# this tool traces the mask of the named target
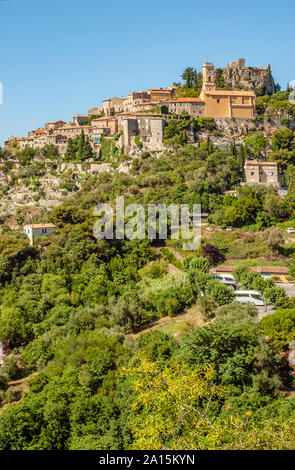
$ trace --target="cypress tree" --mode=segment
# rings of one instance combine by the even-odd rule
[[[68,142],[65,156],[65,160],[68,161],[75,161],[76,151],[73,140],[71,139],[69,139]]]

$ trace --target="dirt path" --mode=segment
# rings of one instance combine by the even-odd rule
[[[197,306],[193,306],[185,312],[176,316],[172,318],[168,316],[161,318],[150,324],[142,328],[136,333],[131,335],[135,339],[142,334],[146,333],[155,329],[160,328],[170,333],[176,337],[185,332],[190,332],[205,325],[206,324],[203,320],[202,316]]]
[[[9,382],[9,386],[15,388],[17,391],[28,392],[29,388],[28,386],[28,382],[38,374],[37,371],[29,376],[15,381],[11,381]]]
[[[15,392],[27,393],[29,390],[28,382],[39,373],[37,371],[29,376],[19,380],[9,382],[9,387],[13,388]],[[0,416],[3,411],[8,405],[16,405],[22,402],[22,397],[20,400],[13,402],[5,404],[0,410]]]

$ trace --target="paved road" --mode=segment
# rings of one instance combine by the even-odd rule
[[[272,306],[267,306],[266,310],[265,307],[257,307],[258,313],[258,317],[259,321],[263,318],[270,314],[271,314],[275,312],[275,308]]]
[[[279,287],[283,287],[288,297],[295,297],[295,288],[294,284],[290,283],[277,283],[275,284]],[[265,307],[257,307],[258,311],[258,316],[259,320],[270,314],[275,312],[275,308],[272,306],[267,306],[267,310],[265,312]]]
[[[279,287],[283,287],[284,288],[286,293],[288,297],[295,297],[295,288],[294,284],[290,283],[279,283],[275,284]]]

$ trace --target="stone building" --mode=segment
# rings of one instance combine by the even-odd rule
[[[51,123],[46,123],[44,127],[45,127],[46,130],[55,130],[59,128],[59,127],[63,127],[66,123],[64,121],[60,120],[59,121],[49,122]]]
[[[164,129],[166,122],[161,116],[152,116],[144,114],[135,114],[133,115],[127,115],[119,117],[119,129],[123,130],[122,141],[122,147],[127,151],[135,137],[139,135],[140,140],[143,145],[143,149],[147,149],[152,151],[163,150],[163,145]]]
[[[255,160],[246,160],[244,170],[245,168],[245,172],[246,184],[257,184],[272,185],[280,187],[280,175],[278,170],[278,166],[276,162],[267,162]]]
[[[96,107],[89,109],[87,113],[89,118],[92,115],[101,115],[103,111],[103,107],[102,106],[100,107]]]
[[[205,103],[205,116],[215,118],[253,118],[255,115],[255,102],[256,98],[254,91],[234,90],[224,90],[226,89],[218,90],[216,88],[216,74],[214,66],[212,63],[205,63],[203,66],[203,85],[200,97]]]
[[[140,104],[150,103],[151,99],[149,92],[145,91],[136,91],[138,92],[133,92],[128,94],[127,98],[124,99],[124,104],[123,109],[124,107],[124,112],[135,112],[136,110],[136,106]]]
[[[188,114],[195,118],[205,116],[205,102],[198,98],[180,98],[178,99],[169,101],[169,113],[176,114]]]
[[[113,116],[116,114],[124,111],[124,98],[114,97],[103,101],[103,109],[105,116]]]
[[[92,127],[102,129],[104,130],[103,133],[117,134],[118,132],[118,121],[117,117],[113,116],[105,116],[107,117],[102,117],[93,119],[91,122]]]
[[[85,123],[84,122],[88,120],[89,116],[87,115],[77,115],[73,116],[73,124],[76,126],[81,126]]]

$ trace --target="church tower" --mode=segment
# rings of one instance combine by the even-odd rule
[[[216,85],[215,80],[216,80],[215,73],[215,68],[213,64],[214,63],[204,63],[202,68],[203,70],[203,88],[202,88],[204,91],[209,90],[214,90],[216,89]]]

